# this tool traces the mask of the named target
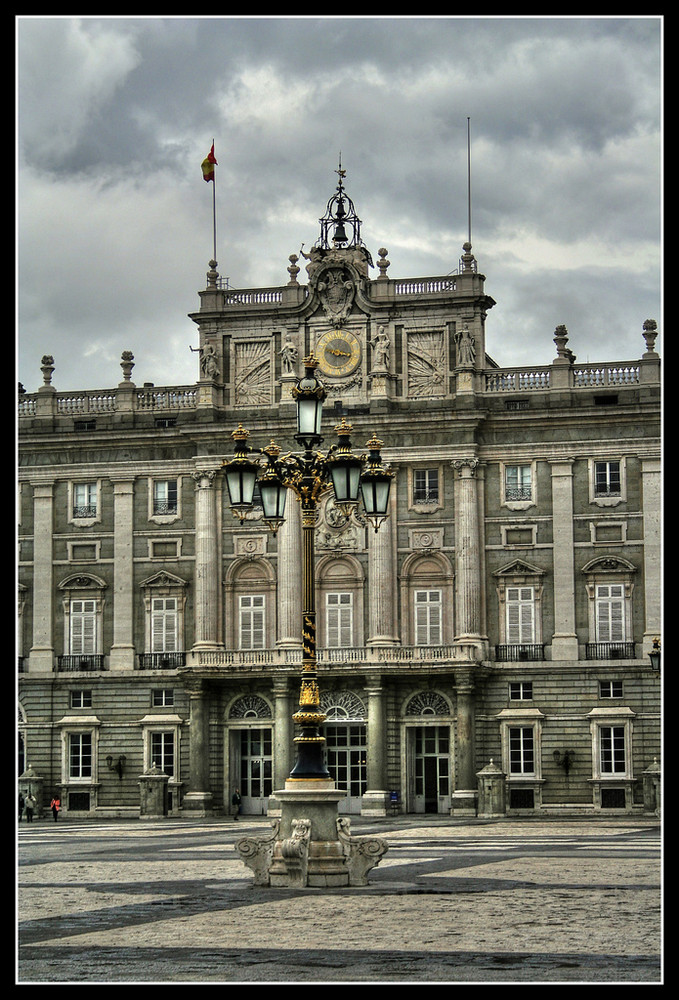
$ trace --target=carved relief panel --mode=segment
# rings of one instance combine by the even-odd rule
[[[425,398],[440,397],[446,395],[446,381],[447,363],[444,330],[433,330],[431,331],[412,331],[407,334],[406,354],[408,398]]]
[[[233,356],[233,401],[236,406],[266,405],[273,402],[271,345],[269,341],[235,341],[232,346]]]

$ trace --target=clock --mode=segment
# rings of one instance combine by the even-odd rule
[[[327,332],[320,337],[316,346],[316,353],[321,371],[325,374],[331,376],[341,377],[351,374],[359,364],[361,357],[361,346],[357,337],[351,332],[337,328]]]

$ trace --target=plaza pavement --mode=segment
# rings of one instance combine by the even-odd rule
[[[269,830],[267,818],[96,822],[44,818],[29,825],[19,824],[17,857],[18,945],[16,984],[155,983],[179,984],[332,983],[524,983],[661,984],[662,979],[660,826],[657,818],[456,821],[447,817],[408,816],[369,821],[352,818],[352,834],[385,837],[390,848],[365,887],[334,889],[259,889],[233,848],[242,835],[264,836]]]

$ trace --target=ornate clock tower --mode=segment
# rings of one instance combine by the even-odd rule
[[[321,231],[320,238],[308,254],[301,249],[301,255],[306,259],[309,288],[307,329],[309,347],[317,357],[329,397],[341,395],[344,399],[355,399],[367,396],[369,367],[367,356],[371,340],[370,305],[368,300],[369,268],[373,266],[371,255],[361,240],[360,230],[361,224],[351,199],[344,190],[345,171],[339,166],[337,189],[328,202],[324,216],[320,220]]]

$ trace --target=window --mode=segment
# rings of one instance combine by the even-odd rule
[[[265,645],[265,595],[256,595],[252,596],[239,596],[240,649],[263,649]]]
[[[158,480],[153,482],[153,515],[175,515],[178,511],[178,495],[177,480]]]
[[[170,776],[174,775],[174,732],[151,732],[151,763],[164,773]]]
[[[625,727],[621,725],[614,725],[610,726],[601,726],[600,731],[600,764],[601,774],[624,774],[626,770],[625,735]]]
[[[532,690],[532,682],[521,681],[517,682],[509,682],[509,696],[510,700],[532,700],[533,695]]]
[[[534,732],[532,726],[518,726],[509,728],[509,765],[511,774],[533,774],[535,770],[534,749]]]
[[[90,778],[92,775],[92,735],[88,732],[81,733],[69,733],[69,777],[74,779],[81,778]]]
[[[154,707],[174,706],[174,694],[173,689],[155,689],[152,691],[151,702]]]
[[[621,497],[621,465],[620,461],[596,461],[594,464],[594,495],[597,497]]]
[[[508,644],[530,644],[535,642],[535,600],[533,587],[508,587],[506,591],[506,635]]]
[[[588,460],[589,501],[599,507],[615,507],[626,500],[626,461],[624,457],[613,460],[592,459]]]
[[[413,502],[416,504],[437,504],[439,500],[439,485],[438,468],[431,469],[416,469],[413,473]]]
[[[350,647],[353,643],[353,594],[349,592],[332,592],[326,594],[326,645],[331,648]]]
[[[600,584],[596,585],[595,606],[596,642],[621,642],[625,640],[625,587],[621,584]]]
[[[530,501],[532,498],[532,471],[530,465],[514,465],[505,467],[504,496],[505,501]]]
[[[151,603],[151,652],[175,652],[178,648],[178,620],[177,597],[153,597]]]
[[[71,708],[90,708],[92,705],[92,694],[91,690],[74,690],[70,692],[70,704]]]
[[[599,681],[599,694],[600,698],[622,698],[623,694],[623,681]]]
[[[89,518],[96,517],[97,513],[97,483],[77,483],[73,485],[73,518]]]
[[[414,595],[415,605],[415,644],[419,646],[440,645],[442,641],[442,603],[440,590],[417,590]]]
[[[85,600],[72,600],[70,606],[70,646],[69,651],[71,655],[95,654],[97,650],[97,601],[92,599]]]

